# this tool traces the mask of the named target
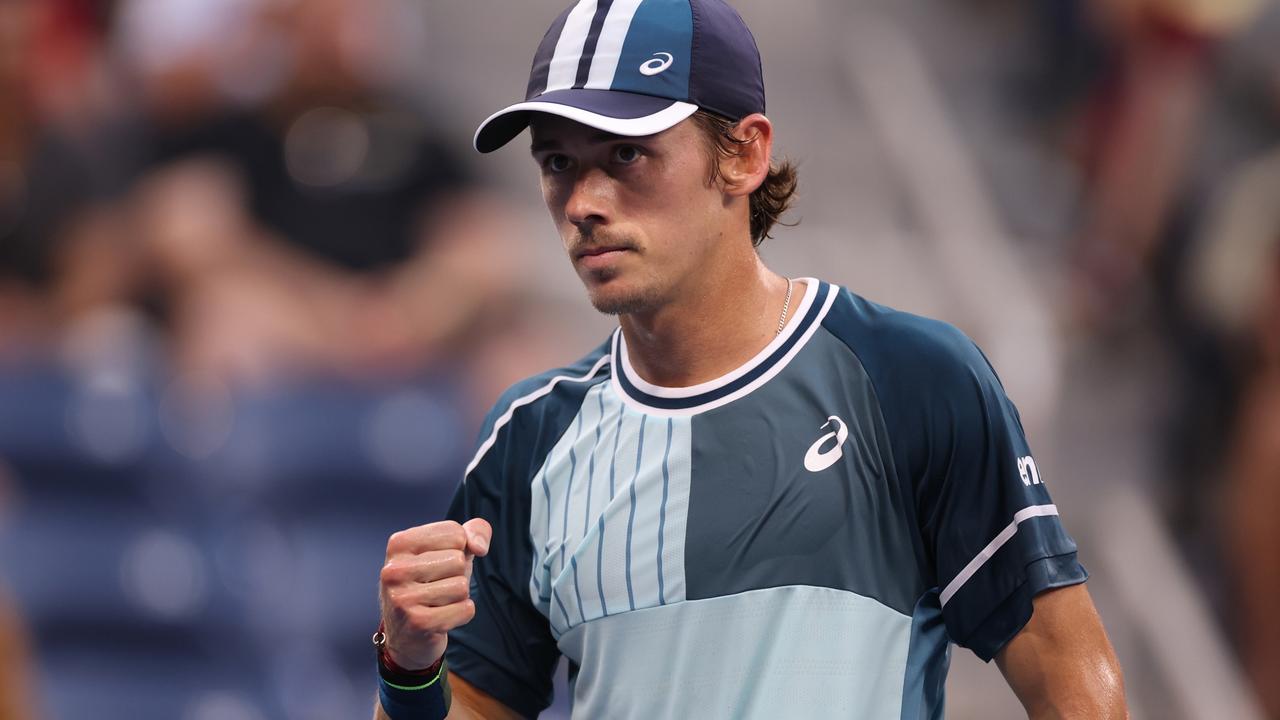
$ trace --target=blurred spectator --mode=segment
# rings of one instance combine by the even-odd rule
[[[456,362],[467,349],[466,336],[480,322],[479,313],[500,307],[515,288],[505,283],[507,254],[498,249],[500,218],[479,198],[457,198],[448,217],[435,224],[441,233],[432,246],[402,264],[374,275],[351,274],[271,239],[272,234],[247,215],[244,188],[232,166],[211,156],[168,164],[144,178],[134,196],[135,230],[149,261],[151,298],[163,311],[172,341],[175,370],[250,389],[261,389],[296,372],[357,378],[403,376],[438,360]]]
[[[4,596],[0,594],[0,720],[34,720],[36,715],[32,699],[32,678],[29,668],[27,641],[13,607]]]
[[[1222,49],[1256,18],[1269,0],[1039,0],[1035,4],[1037,58],[1028,91],[1030,101],[1061,150],[1073,163],[1081,183],[1080,214],[1068,249],[1070,320],[1088,330],[1108,330],[1131,325],[1149,305],[1153,277],[1164,245],[1185,218],[1185,205],[1199,192],[1205,169],[1203,134],[1224,75],[1220,61]]]
[[[8,594],[4,583],[0,580],[0,720],[34,720],[36,714],[33,698],[33,676],[25,628]],[[12,488],[13,480],[6,464],[0,458],[0,531],[4,526],[4,522],[13,511]]]
[[[1225,488],[1218,525],[1231,588],[1228,618],[1247,670],[1271,717],[1280,717],[1280,620],[1274,613],[1274,600],[1280,592],[1280,524],[1274,523],[1273,510],[1280,505],[1280,204],[1280,148],[1249,164],[1226,186],[1197,249],[1191,282],[1196,311],[1212,326],[1219,329],[1240,388],[1238,404],[1229,424],[1232,439],[1220,468]]]
[[[85,92],[90,61],[81,41],[93,19],[72,11],[72,3],[19,1],[0,3],[0,106],[5,110],[0,115],[0,346],[9,351],[38,340],[56,313],[42,293],[48,290],[55,272],[54,258],[78,213],[91,199],[98,178],[86,156],[78,151],[73,120],[92,94]]]
[[[510,304],[518,289],[510,245],[517,238],[499,205],[485,196],[425,118],[397,91],[395,43],[385,42],[388,28],[411,25],[402,6],[389,1],[319,0],[302,3],[225,0],[86,2],[5,2],[0,27],[8,38],[0,70],[0,98],[8,108],[0,127],[0,337],[8,354],[63,342],[99,312],[142,314],[163,333],[175,372],[250,390],[301,373],[363,378],[411,374],[429,364],[461,366],[487,326],[482,317]]]
[[[1271,717],[1280,717],[1280,621],[1275,614],[1275,598],[1280,596],[1280,524],[1275,523],[1274,510],[1280,506],[1280,260],[1272,259],[1264,304],[1258,311],[1257,365],[1245,388],[1243,403],[1236,421],[1238,429],[1235,446],[1227,459],[1228,477],[1227,517],[1222,520],[1234,578],[1234,595],[1238,600],[1234,631],[1246,668]]]
[[[395,20],[390,3],[325,0],[283,4],[248,0],[197,0],[178,4],[160,0],[123,1],[115,40],[138,81],[156,161],[213,152],[236,164],[246,186],[246,201],[254,218],[272,230],[275,239],[296,246],[338,266],[355,270],[377,269],[406,260],[434,240],[434,225],[453,197],[467,195],[472,185],[464,168],[417,113],[411,111],[393,84],[387,47],[379,37]]]
[[[514,308],[514,241],[504,213],[445,148],[434,123],[391,88],[388,25],[421,23],[421,9],[397,2],[213,0],[0,0],[0,371],[0,454],[9,454],[25,504],[0,544],[0,563],[39,645],[43,676],[62,684],[44,700],[59,717],[343,719],[368,708],[364,646],[375,615],[376,566],[388,532],[442,513],[479,419],[497,391],[472,380],[493,365],[470,360],[529,307]],[[5,684],[20,667],[0,642],[0,714],[21,697]]]
[[[139,82],[157,169],[142,179],[136,199],[140,233],[150,261],[150,295],[168,317],[181,370],[232,383],[262,384],[298,370],[358,376],[405,372],[465,352],[467,333],[487,307],[501,306],[511,278],[503,214],[473,187],[461,165],[435,139],[426,123],[387,90],[389,60],[378,34],[394,20],[392,3],[331,0],[289,4],[200,0],[182,4],[133,0],[121,4],[116,43],[126,54]],[[224,167],[214,172],[212,162],[188,163],[186,158],[217,158]]]
[[[419,8],[392,1],[148,0],[12,0],[0,8],[0,246],[0,357],[47,357],[57,348],[82,348],[113,327],[153,365],[206,386],[259,391],[311,375],[363,380],[413,376],[426,367],[467,369],[493,329],[508,322],[516,297],[527,297],[515,272],[519,235],[438,137],[435,127],[404,98],[404,31],[424,22]],[[474,406],[481,412],[491,398],[488,388]]]

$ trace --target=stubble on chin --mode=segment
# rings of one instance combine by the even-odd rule
[[[637,287],[616,288],[610,286],[618,284],[622,269],[614,267],[593,271],[587,271],[582,277],[592,306],[600,313],[610,315],[620,315],[644,312],[657,308],[663,300],[657,287],[649,283],[639,283]],[[601,229],[597,229],[587,237],[580,236],[568,248],[570,255],[575,255],[581,246],[618,246],[639,252],[638,245],[630,238],[623,235],[616,235]]]
[[[595,288],[588,287],[588,296],[593,307],[600,313],[610,315],[622,315],[646,312],[657,308],[662,303],[657,288],[645,287],[623,290],[605,289],[611,277],[596,278],[600,285]]]

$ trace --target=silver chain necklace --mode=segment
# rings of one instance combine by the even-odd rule
[[[787,289],[783,307],[775,335],[780,335],[785,325],[789,309],[789,305],[791,300],[793,287],[793,282],[791,278],[787,278]]]

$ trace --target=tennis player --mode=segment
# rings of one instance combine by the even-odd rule
[[[951,325],[889,309],[819,278],[785,278],[766,268],[756,250],[793,199],[796,169],[771,160],[773,129],[767,118],[760,57],[749,28],[723,0],[582,0],[555,19],[535,55],[526,98],[486,119],[474,137],[479,152],[495,151],[528,128],[547,207],[594,308],[618,316],[619,329],[580,361],[516,384],[491,410],[447,519],[393,534],[381,574],[379,719],[535,717],[551,703],[553,669],[568,658],[574,718],[941,718],[951,642],[997,663],[1031,717],[1117,718],[1127,716],[1120,668],[1085,586],[1086,577],[1009,399],[980,349]]]

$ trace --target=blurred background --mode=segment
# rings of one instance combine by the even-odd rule
[[[591,311],[540,203],[534,167],[520,142],[482,159],[468,145],[477,121],[523,94],[530,57],[562,0],[0,0],[0,720],[83,718],[234,720],[364,718],[372,705],[377,572],[391,531],[439,518],[471,453],[481,416],[508,383],[583,355],[615,324]],[[1253,0],[736,0],[760,43],[779,151],[801,162],[800,222],[763,246],[767,262],[788,275],[819,275],[877,301],[955,322],[984,347],[1020,409],[1042,472],[1093,576],[1090,587],[1121,658],[1135,718],[1280,718],[1280,457],[1280,7]],[[1019,718],[1022,713],[996,670],[957,650],[949,686],[950,718]],[[548,718],[568,717],[562,691]]]

